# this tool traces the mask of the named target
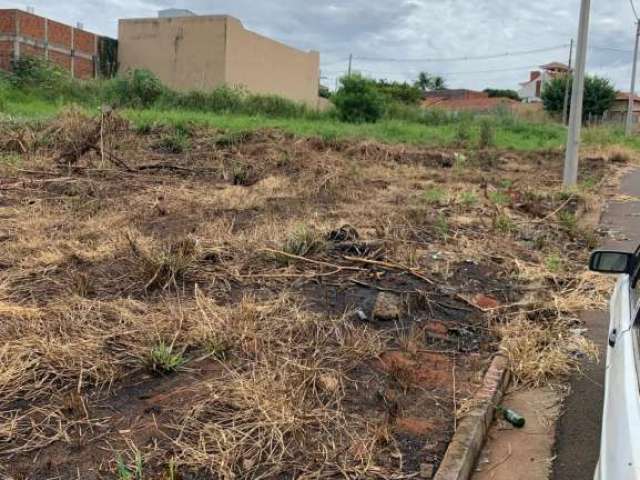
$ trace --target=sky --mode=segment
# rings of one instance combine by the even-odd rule
[[[353,55],[353,69],[371,77],[402,81],[414,81],[420,71],[442,75],[451,88],[518,88],[518,84],[528,79],[529,71],[552,61],[568,62],[570,40],[577,37],[580,0],[270,0],[57,0],[25,0],[29,2],[2,1],[3,8],[25,8],[32,5],[38,14],[71,24],[82,23],[87,30],[116,37],[118,18],[153,17],[162,8],[187,8],[198,14],[230,14],[241,20],[246,28],[304,50],[320,51],[322,83],[333,88],[338,78],[347,71],[349,54]],[[635,28],[635,18],[628,0],[592,0],[587,72],[608,78],[621,90],[629,90]],[[496,58],[475,58],[502,55]]]

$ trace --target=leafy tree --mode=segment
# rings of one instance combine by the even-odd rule
[[[397,102],[408,105],[415,105],[419,103],[422,98],[422,90],[418,87],[414,85],[411,85],[405,82],[390,82],[386,80],[377,80],[375,83],[377,90],[385,96],[388,100]]]
[[[427,72],[420,72],[418,79],[415,84],[419,88],[424,92],[429,91],[438,90],[442,90],[446,89],[446,82],[442,76],[432,75]]]
[[[589,114],[593,115],[600,116],[612,106],[615,101],[616,95],[616,91],[613,85],[609,80],[595,76],[587,76],[585,79],[585,87],[583,111],[583,117],[586,118]],[[571,77],[567,75],[563,75],[555,78],[545,84],[541,95],[545,110],[551,113],[558,114],[562,113],[564,107],[565,89],[568,88],[570,97],[571,93]]]
[[[378,90],[374,81],[365,78],[358,74],[354,74],[340,79],[341,86],[331,99],[337,109],[339,118],[343,121],[354,123],[375,122],[381,118],[385,112],[385,101],[384,97]]]
[[[513,90],[505,89],[488,89],[490,88],[484,90],[485,94],[486,92],[490,98],[507,98],[519,101],[521,100],[517,92]]]

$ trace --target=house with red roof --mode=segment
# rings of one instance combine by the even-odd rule
[[[530,76],[528,81],[520,83],[520,88],[518,93],[523,102],[528,103],[542,102],[541,95],[544,84],[557,77],[563,75],[568,75],[570,72],[570,68],[565,64],[558,62],[553,62],[548,64],[540,66],[540,70],[532,71],[530,72]]]
[[[464,89],[444,89],[425,92],[422,106],[426,108],[437,108],[450,111],[467,111],[486,112],[502,108],[510,109],[514,104],[518,106],[519,102],[508,98],[490,97],[488,93]]]
[[[627,92],[617,92],[615,101],[611,108],[606,113],[606,118],[607,120],[619,123],[625,123],[629,105],[629,98],[630,94]],[[635,95],[634,100],[633,115],[632,117],[634,125],[640,123],[640,96]]]

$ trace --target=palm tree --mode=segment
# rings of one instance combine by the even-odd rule
[[[418,79],[415,84],[421,89],[425,92],[435,90],[442,90],[446,89],[446,82],[444,78],[436,75],[432,75],[427,72],[419,72]]]
[[[422,90],[426,92],[430,89],[431,80],[430,79],[430,75],[426,72],[420,72],[418,76],[418,80],[416,82],[416,86],[417,86]]]
[[[446,82],[444,78],[440,76],[435,76],[431,78],[432,82],[432,90],[445,90],[446,88]]]

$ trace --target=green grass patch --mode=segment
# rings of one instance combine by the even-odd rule
[[[478,198],[475,192],[471,191],[463,191],[458,196],[458,203],[462,205],[467,208],[475,206],[478,202]]]
[[[557,273],[561,271],[563,264],[562,259],[558,255],[554,254],[545,259],[545,265],[548,270],[553,273]]]
[[[181,154],[189,150],[191,144],[189,138],[182,129],[176,128],[175,132],[162,136],[154,145],[154,149],[164,153],[177,154]]]
[[[447,241],[450,231],[450,227],[449,222],[446,216],[442,213],[440,213],[437,218],[434,225],[436,233],[444,240]]]
[[[151,371],[161,374],[167,374],[175,372],[177,369],[185,363],[185,359],[181,353],[174,353],[174,349],[173,345],[168,345],[164,342],[161,342],[151,348],[147,362]]]
[[[19,167],[22,163],[23,159],[21,155],[13,153],[1,154],[0,152],[0,165],[8,165],[14,167]]]
[[[283,251],[290,254],[302,257],[319,253],[326,249],[326,243],[319,231],[305,226],[299,226],[287,238],[283,246]]]
[[[447,202],[447,191],[442,188],[438,186],[434,186],[425,190],[422,195],[422,199],[427,203],[431,205],[441,205]]]
[[[504,206],[510,204],[511,200],[509,196],[505,193],[501,191],[494,191],[489,193],[489,198],[494,204]]]
[[[507,234],[516,231],[516,225],[510,217],[504,214],[499,214],[494,220],[494,226],[499,232]]]

